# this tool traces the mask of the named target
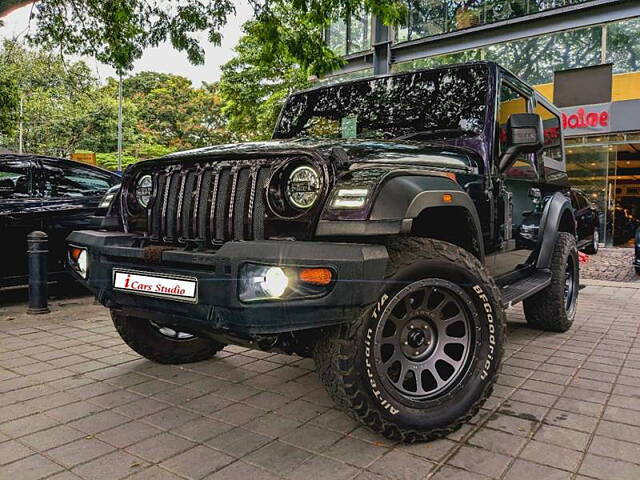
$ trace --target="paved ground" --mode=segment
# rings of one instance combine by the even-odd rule
[[[589,256],[589,261],[581,266],[581,278],[611,281],[636,282],[640,287],[640,275],[636,274],[633,264],[634,252],[634,248],[616,248],[601,248],[597,255]]]
[[[22,313],[24,304],[0,307],[0,478],[13,480],[50,479],[219,479],[449,479],[607,479],[638,480],[640,469],[640,289],[591,286],[582,291],[576,325],[567,334],[547,334],[525,328],[520,309],[510,310],[507,358],[495,392],[480,415],[446,440],[416,445],[394,445],[369,432],[335,409],[316,378],[312,361],[230,347],[218,359],[182,368],[152,364],[131,352],[116,335],[105,310],[87,298],[58,300],[51,315],[30,318]]]

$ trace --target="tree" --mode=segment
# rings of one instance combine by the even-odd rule
[[[136,126],[140,141],[147,144],[157,144],[177,150],[199,147],[228,141],[230,137],[226,129],[226,123],[221,113],[221,103],[216,84],[206,85],[194,89],[190,80],[178,75],[149,72],[142,72],[124,80],[123,89],[124,95],[135,105],[137,118]]]
[[[223,66],[220,84],[220,93],[224,105],[222,110],[229,120],[228,129],[242,139],[253,140],[261,140],[271,137],[282,104],[287,95],[293,91],[310,85],[308,78],[310,68],[300,68],[285,49],[279,51],[263,43],[259,31],[262,27],[258,22],[250,21],[243,26],[244,33],[235,49],[237,55]]]
[[[49,52],[28,50],[15,41],[5,41],[0,50],[0,70],[5,78],[13,79],[17,96],[23,100],[23,118],[24,130],[23,135],[25,151],[66,156],[81,146],[94,133],[94,129],[108,118],[114,118],[117,112],[113,100],[104,95],[97,87],[97,82],[84,62],[65,63],[60,57]],[[18,149],[18,139],[14,131],[2,141],[5,145],[12,149]],[[18,112],[14,101],[12,118],[17,122]]]
[[[66,54],[76,54],[94,57],[121,72],[129,71],[146,48],[158,45],[168,39],[175,49],[186,52],[190,61],[196,65],[204,62],[204,53],[199,41],[201,33],[205,33],[210,42],[219,43],[221,39],[220,31],[234,11],[232,0],[175,0],[171,1],[143,0],[41,0],[34,4],[33,17],[38,28],[29,38],[38,45],[57,49]],[[303,68],[309,67],[314,74],[326,73],[342,61],[323,43],[323,31],[333,19],[344,18],[363,7],[375,14],[386,24],[399,23],[405,18],[406,4],[400,0],[249,0],[254,8],[256,20],[259,26],[254,33],[265,43],[286,51]],[[290,16],[283,16],[282,12],[288,12]]]
[[[19,94],[16,80],[12,78],[5,72],[0,70],[0,139],[4,136],[8,136],[12,135],[18,122],[19,110]]]

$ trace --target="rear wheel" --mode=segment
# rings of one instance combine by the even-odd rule
[[[549,286],[524,301],[524,310],[527,323],[533,327],[549,331],[562,332],[568,331],[574,320],[579,289],[579,265],[575,237],[569,233],[559,232],[552,257],[551,268],[551,282]]]
[[[156,323],[149,320],[125,315],[112,310],[111,314],[114,324],[118,332],[127,345],[139,354],[155,362],[165,364],[177,364],[197,362],[209,359],[219,351],[223,349],[225,345],[210,339],[196,336],[191,333],[181,331],[175,327]]]
[[[434,439],[451,433],[475,414],[491,392],[501,359],[505,324],[498,290],[477,259],[467,251],[445,242],[419,238],[395,239],[388,247],[392,268],[391,276],[376,305],[366,310],[361,317],[348,324],[325,334],[315,346],[315,358],[321,378],[329,393],[337,403],[365,425],[389,438],[410,442]]]

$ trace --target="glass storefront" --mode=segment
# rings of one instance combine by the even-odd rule
[[[397,28],[396,41],[401,42],[456,31],[524,16],[573,4],[588,3],[592,0],[445,0],[408,0],[408,13],[405,25]]]
[[[567,169],[572,187],[581,190],[595,205],[600,213],[600,239],[606,246],[625,246],[632,240],[634,231],[640,224],[640,132],[634,133],[566,138]]]
[[[363,12],[361,13],[355,13],[350,16],[348,21],[340,21],[334,22],[329,26],[325,32],[325,40],[330,48],[337,54],[343,56],[367,50],[371,47],[371,14]]]
[[[496,61],[530,84],[540,84],[553,82],[554,71],[592,66],[600,64],[603,58],[612,63],[614,74],[640,71],[640,45],[636,40],[640,35],[640,19],[637,18],[598,26],[548,34],[489,46],[484,48],[457,52],[400,63],[393,65],[392,70],[396,72],[483,59]]]

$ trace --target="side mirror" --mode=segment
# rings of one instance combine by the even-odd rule
[[[503,172],[512,166],[519,154],[536,153],[544,148],[544,134],[542,118],[538,114],[530,113],[517,113],[510,116],[507,122],[506,128],[507,144],[505,151],[500,159],[499,170]]]

